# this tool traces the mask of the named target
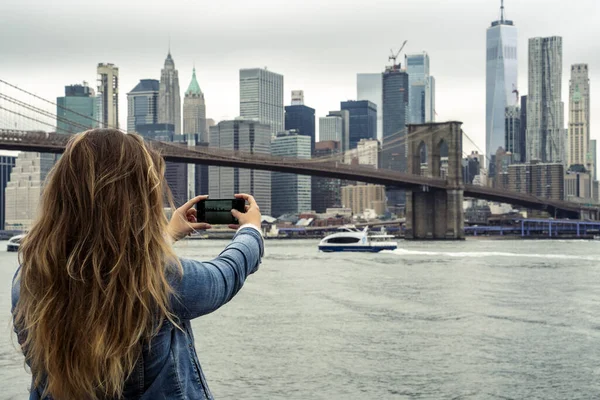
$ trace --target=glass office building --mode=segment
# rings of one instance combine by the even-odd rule
[[[349,122],[349,150],[356,149],[361,139],[377,139],[377,106],[369,100],[362,100],[360,101],[351,101],[341,102],[341,110],[347,110],[349,113],[350,124]]]

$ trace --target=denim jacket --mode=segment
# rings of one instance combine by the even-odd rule
[[[181,258],[183,269],[183,279],[173,279],[172,285],[176,294],[172,302],[172,310],[179,320],[180,330],[167,321],[163,325],[157,335],[151,339],[151,348],[145,346],[134,370],[125,383],[124,399],[152,400],[157,399],[184,399],[188,400],[213,399],[196,353],[190,320],[213,312],[233,298],[241,288],[246,278],[257,270],[263,253],[263,240],[257,229],[243,227],[237,233],[233,240],[217,258],[209,262],[200,262]],[[20,285],[13,279],[12,300],[13,311],[19,299]],[[39,388],[31,388],[29,400],[39,400],[43,391]],[[20,343],[24,340],[15,327]]]

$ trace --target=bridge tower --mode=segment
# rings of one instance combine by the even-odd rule
[[[408,190],[406,198],[406,239],[464,240],[464,218],[463,201],[464,187],[462,175],[462,122],[453,121],[441,123],[431,123],[419,125],[408,125],[407,141],[408,157],[408,173],[433,177],[443,177],[442,169],[446,171],[446,177],[448,186],[446,190],[434,189],[424,185],[420,190]],[[447,168],[444,163],[447,154]]]

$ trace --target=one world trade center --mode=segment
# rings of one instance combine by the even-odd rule
[[[506,106],[518,106],[518,87],[517,30],[512,21],[505,19],[504,10],[504,0],[502,0],[500,20],[494,21],[487,30],[486,87],[486,154],[489,177],[495,177],[495,155],[499,147],[505,148],[505,116]]]

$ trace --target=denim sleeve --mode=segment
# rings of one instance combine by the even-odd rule
[[[14,315],[15,309],[19,299],[20,295],[20,281],[18,278],[21,267],[19,267],[16,272],[12,280],[11,287],[11,314],[13,318],[13,329],[17,336],[18,341],[21,346],[26,338],[25,333],[18,328],[14,323],[15,316]]]
[[[192,319],[213,312],[233,298],[237,292],[241,289],[246,278],[258,269],[264,249],[262,236],[256,229],[248,228],[242,228],[237,232],[232,241],[217,258],[208,262],[202,262],[186,259],[181,259],[183,270],[183,277],[175,279],[173,286],[175,293],[173,304],[173,311],[176,316],[182,319]]]

